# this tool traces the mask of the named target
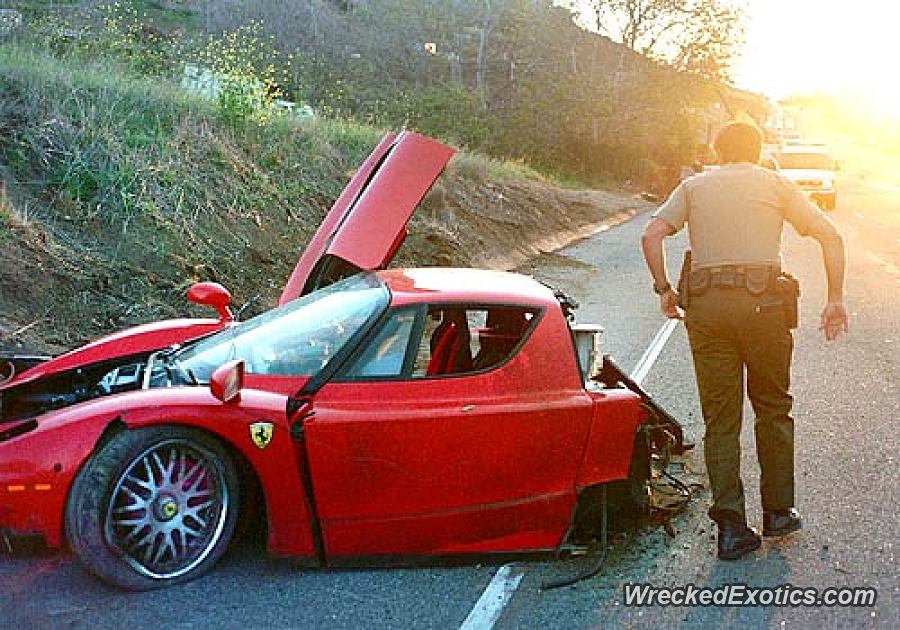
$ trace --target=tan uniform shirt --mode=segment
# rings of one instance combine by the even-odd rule
[[[730,264],[742,265],[779,264],[783,223],[787,220],[801,236],[815,236],[822,233],[836,232],[834,225],[806,196],[796,185],[777,172],[748,163],[731,163],[683,180],[652,216],[662,218],[678,232],[687,222],[694,269]]]

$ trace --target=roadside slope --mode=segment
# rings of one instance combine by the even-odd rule
[[[183,298],[191,282],[215,279],[231,289],[237,306],[251,302],[245,316],[272,306],[301,251],[355,167],[380,138],[382,131],[326,120],[304,124],[279,117],[236,127],[220,119],[213,105],[188,97],[171,84],[133,77],[110,65],[67,67],[56,59],[6,45],[0,48],[0,230],[0,349],[58,352],[115,329],[155,319],[201,314]],[[511,267],[536,254],[569,242],[606,218],[645,204],[627,194],[558,189],[527,169],[460,152],[412,220],[409,236],[394,264]]]

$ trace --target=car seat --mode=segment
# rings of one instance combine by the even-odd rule
[[[441,323],[437,326],[432,334],[430,342],[431,354],[426,371],[426,375],[435,375],[452,374],[471,371],[472,363],[470,344],[470,335],[464,309],[445,309],[443,314]]]

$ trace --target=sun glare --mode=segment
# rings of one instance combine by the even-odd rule
[[[795,94],[822,92],[850,96],[860,104],[880,109],[886,114],[900,115],[900,87],[893,66],[895,55],[892,51],[898,40],[897,26],[900,15],[900,7],[880,0],[856,0],[852,3],[816,0],[750,0],[747,7],[748,21],[747,45],[742,59],[736,68],[736,80],[739,86],[780,98]]]

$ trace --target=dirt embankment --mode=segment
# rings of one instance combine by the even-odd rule
[[[411,222],[410,233],[396,263],[407,266],[411,264],[484,267],[498,269],[510,269],[537,255],[558,249],[574,240],[588,236],[606,223],[621,221],[648,207],[648,203],[633,194],[595,190],[567,190],[528,180],[506,182],[474,181],[450,175],[443,179],[433,190]]]
[[[171,269],[129,268],[109,264],[109,257],[103,252],[72,246],[57,234],[36,224],[7,219],[0,237],[0,350],[58,353],[99,335],[147,321],[149,312],[158,317],[209,315],[184,301],[184,288],[197,279],[205,279],[210,269],[231,269],[216,278],[240,296],[261,295],[248,312],[258,312],[273,305],[296,259],[278,250],[280,261],[253,253],[270,251],[265,242],[272,235],[260,232],[258,243],[249,242],[245,252],[233,252],[229,259],[209,260],[205,269],[185,269],[183,283],[171,280]],[[644,200],[627,193],[564,190],[536,181],[523,180],[504,182],[481,180],[450,169],[434,188],[412,219],[409,235],[392,266],[469,266],[509,269],[542,252],[550,251],[596,230],[603,222],[621,220],[648,206]],[[310,234],[294,232],[297,240],[289,245],[298,253]],[[122,295],[135,296],[135,282],[143,294],[128,302]],[[319,215],[307,219],[314,226],[323,218]],[[293,228],[285,225],[283,241]],[[119,289],[126,283],[131,287],[127,293]]]

